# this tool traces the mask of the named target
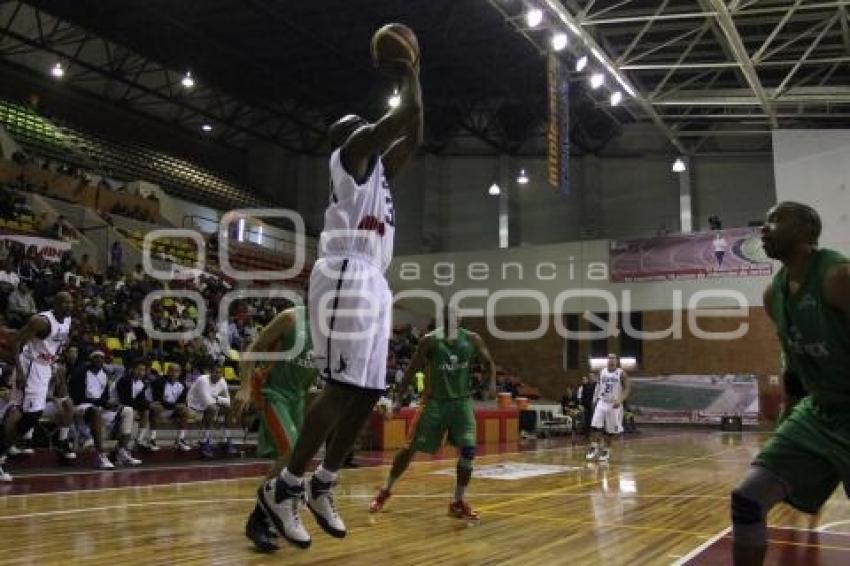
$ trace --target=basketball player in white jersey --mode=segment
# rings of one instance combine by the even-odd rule
[[[609,354],[608,358],[607,367],[600,371],[597,385],[594,395],[594,403],[595,407],[591,424],[591,445],[587,454],[587,460],[598,460],[605,463],[609,458],[610,436],[622,434],[623,428],[623,403],[627,400],[630,393],[630,384],[626,372],[620,368],[619,358],[614,354]],[[604,439],[600,448],[600,438]]]
[[[0,450],[0,459],[4,458],[9,447],[35,427],[45,408],[53,374],[52,365],[58,360],[62,349],[67,345],[70,333],[71,319],[70,312],[74,302],[68,292],[60,292],[55,296],[53,309],[33,315],[24,327],[15,334],[12,350],[17,363],[16,378],[23,387],[23,393],[21,403],[21,416],[12,432],[11,437],[7,436]],[[68,393],[62,386],[63,396]]]
[[[279,533],[291,543],[305,549],[312,539],[300,521],[299,507],[306,490],[306,504],[322,528],[337,539],[346,536],[346,527],[335,508],[331,491],[337,480],[337,474],[373,408],[385,390],[386,365],[391,322],[391,295],[384,273],[391,261],[395,226],[394,209],[388,181],[394,178],[421,142],[423,124],[419,68],[398,60],[389,70],[401,78],[401,103],[374,124],[356,116],[345,116],[331,127],[330,194],[320,246],[320,256],[311,273],[308,301],[314,364],[328,384],[308,411],[287,467],[259,489],[258,500]],[[324,459],[305,487],[303,477],[308,464],[330,435]]]

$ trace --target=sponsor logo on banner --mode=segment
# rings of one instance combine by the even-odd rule
[[[45,260],[53,262],[58,262],[63,253],[71,249],[71,243],[53,239],[29,236],[25,236],[8,234],[0,235],[0,240],[7,240],[17,242],[21,244],[27,249],[34,245],[37,249],[37,253],[45,258]]]

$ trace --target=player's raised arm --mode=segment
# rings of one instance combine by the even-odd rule
[[[425,368],[432,346],[432,337],[429,335],[424,335],[421,339],[408,366],[405,371],[404,375],[398,389],[400,395],[408,389],[412,383],[418,370]],[[398,405],[398,399],[395,404]]]
[[[387,177],[391,178],[406,161],[419,144],[421,136],[422,109],[421,90],[418,70],[406,61],[396,61],[394,67],[401,70],[400,104],[391,110],[375,123],[362,126],[349,137],[342,146],[340,156],[341,162],[350,175],[359,179],[367,174],[370,159],[376,154],[387,152],[386,158],[390,161],[384,163]],[[395,151],[386,151],[399,140],[403,142],[409,138],[407,145]]]

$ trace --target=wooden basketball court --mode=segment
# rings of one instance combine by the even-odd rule
[[[509,446],[477,458],[478,469],[492,477],[474,479],[468,498],[483,516],[480,524],[467,524],[447,517],[447,505],[453,485],[453,453],[418,460],[398,485],[384,512],[370,516],[366,506],[386,473],[390,454],[363,454],[364,468],[344,471],[337,501],[349,528],[349,537],[339,541],[323,534],[307,511],[303,515],[314,545],[306,552],[286,545],[274,556],[257,554],[242,533],[265,462],[241,461],[212,465],[93,473],[81,467],[71,473],[18,476],[14,483],[0,486],[0,531],[5,542],[0,564],[126,564],[167,562],[177,564],[255,564],[281,562],[296,564],[615,564],[728,563],[728,492],[746,468],[766,434],[657,429],[630,436],[615,447],[610,465],[588,464],[584,459],[584,447],[551,441]],[[850,506],[842,493],[836,493],[815,521],[782,506],[770,516],[772,544],[768,564],[850,564]]]

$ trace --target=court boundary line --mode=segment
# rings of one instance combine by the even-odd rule
[[[48,496],[61,494],[66,495],[89,492],[94,493],[107,491],[174,486],[179,486],[219,482],[238,481],[261,477],[262,475],[237,478],[226,478],[185,482],[139,484],[137,485],[87,489],[61,490],[33,493],[0,495],[0,499],[18,497]],[[187,470],[200,468],[211,468],[254,465],[262,462],[245,462],[230,464],[213,464],[163,468],[149,468],[135,469],[139,471],[176,470]],[[478,456],[477,459],[489,458],[512,455],[541,453],[565,450],[574,450],[578,446],[571,445],[562,447],[497,453]],[[66,473],[42,474],[25,475],[20,477],[63,477],[69,475],[97,474],[99,470],[81,471]],[[634,442],[687,436],[687,433],[677,433],[669,435],[661,435],[630,439]],[[441,457],[435,459],[411,462],[412,464],[423,465],[455,461],[454,457]],[[347,469],[345,473],[392,467],[392,462],[384,464]],[[119,474],[131,470],[119,469],[112,471],[100,471],[100,473]]]
[[[731,526],[730,526],[711,536],[705,541],[697,547],[674,562],[672,566],[684,566],[689,561],[695,558],[704,551],[728,534],[731,533]]]

